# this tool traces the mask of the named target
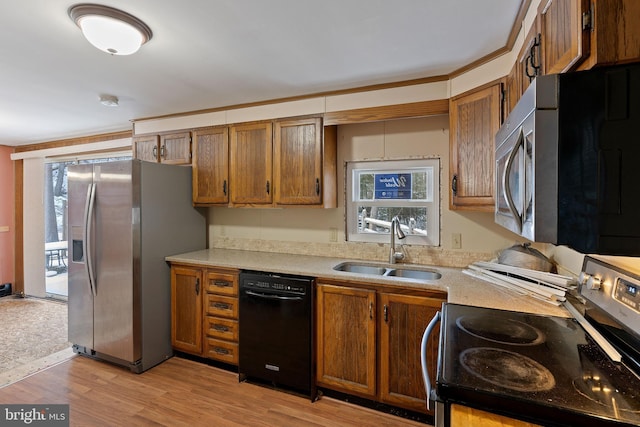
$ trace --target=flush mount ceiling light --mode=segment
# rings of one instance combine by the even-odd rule
[[[152,38],[152,31],[144,22],[132,15],[117,9],[97,4],[78,4],[69,8],[68,13],[70,17],[78,26],[87,40],[95,47],[105,52],[115,55],[129,55],[135,53],[141,46]]]

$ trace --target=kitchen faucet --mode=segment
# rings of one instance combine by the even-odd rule
[[[397,233],[398,239],[404,239],[406,236],[401,227],[399,218],[397,215],[392,218],[391,223],[390,231],[391,239],[390,248],[389,263],[394,264],[398,261],[405,259],[405,254],[402,252],[396,252],[395,243],[395,238]]]

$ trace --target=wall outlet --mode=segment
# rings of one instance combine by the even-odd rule
[[[452,249],[461,249],[462,245],[461,240],[461,234],[459,233],[453,233],[452,236]]]
[[[329,241],[332,242],[337,242],[337,237],[338,231],[337,233],[337,228],[329,228],[330,232]]]
[[[0,232],[8,232],[10,228],[8,227],[10,226],[0,226]]]

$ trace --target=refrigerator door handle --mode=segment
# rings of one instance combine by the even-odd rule
[[[93,257],[90,251],[91,247],[91,230],[94,207],[95,199],[95,183],[91,183],[88,188],[85,204],[84,223],[83,251],[85,258],[85,266],[88,278],[89,287],[93,296],[96,296],[96,287],[93,266]]]

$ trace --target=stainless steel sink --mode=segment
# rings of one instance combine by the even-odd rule
[[[336,265],[333,270],[355,273],[364,274],[379,275],[383,275],[386,273],[387,269],[384,267],[366,264],[353,263],[347,262]]]
[[[367,263],[351,262],[344,262],[333,267],[334,270],[339,271],[358,274],[365,274],[392,277],[403,278],[417,280],[438,280],[443,276],[437,271],[400,267],[394,267]]]
[[[439,273],[434,271],[423,270],[405,269],[394,269],[387,272],[386,276],[390,276],[401,277],[420,280],[438,280],[443,276]]]

